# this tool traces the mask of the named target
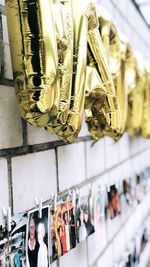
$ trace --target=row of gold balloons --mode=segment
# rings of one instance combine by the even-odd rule
[[[114,140],[118,140],[126,130],[131,134],[141,133],[145,137],[150,137],[150,66],[138,55],[133,52],[131,46],[123,35],[118,32],[111,18],[101,7],[94,4],[87,0],[6,0],[6,6],[13,70],[17,97],[19,101],[22,117],[26,119],[30,124],[44,128],[49,131],[58,135],[59,138],[67,142],[73,142],[78,135],[82,122],[83,114],[85,111],[85,117],[90,133],[95,140],[98,140],[105,135],[112,137]]]

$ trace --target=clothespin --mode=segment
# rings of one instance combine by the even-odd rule
[[[3,217],[5,220],[7,216],[7,209],[4,207],[2,207],[2,211]]]
[[[58,195],[59,194],[55,193],[54,198],[54,211],[56,211],[57,201]]]
[[[41,196],[39,203],[37,197],[35,197],[34,201],[35,199],[35,207],[38,208],[39,212],[39,218],[42,218],[42,198]]]

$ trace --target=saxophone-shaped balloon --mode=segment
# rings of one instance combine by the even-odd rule
[[[125,85],[125,71],[126,47],[125,43],[121,40],[118,32],[116,27],[112,21],[112,19],[109,14],[106,13],[106,11],[102,11],[104,12],[99,13],[99,17],[101,28],[100,27],[102,39],[107,56],[110,70],[112,75],[116,91],[117,100],[118,102],[118,106],[121,116],[121,129],[119,134],[118,132],[118,139],[121,137],[125,130],[127,117],[127,89]]]
[[[150,64],[146,62],[144,62],[144,63],[146,78],[144,90],[144,100],[143,111],[143,115],[141,131],[142,136],[147,138],[150,137]]]
[[[57,113],[59,100],[59,88],[57,80],[58,64],[57,48],[55,30],[53,18],[51,1],[45,0],[43,5],[43,0],[33,0],[29,1],[25,0],[6,0],[6,8],[8,24],[11,51],[16,93],[19,101],[22,117],[32,124],[41,127],[45,127],[49,120],[50,114],[54,114]]]
[[[42,127],[56,134],[63,140],[67,142],[71,142],[76,138],[81,127],[85,96],[84,88],[86,69],[87,47],[87,33],[88,19],[86,15],[86,10],[87,4],[78,0],[59,1],[41,0],[12,0],[10,1],[6,0],[7,15],[13,66],[16,91],[20,105],[22,117],[26,119],[31,124],[37,126]]]
[[[72,77],[66,73],[66,80],[63,85],[60,86],[60,90],[62,98],[61,101],[61,108],[62,108],[59,112],[58,118],[62,117],[63,112],[66,105],[67,105],[67,116],[65,116],[65,122],[59,125],[59,123],[55,117],[54,124],[48,124],[47,129],[51,131],[53,129],[62,140],[69,142],[73,142],[77,136],[81,127],[82,123],[83,114],[84,108],[85,95],[85,91],[84,87],[86,74],[87,54],[87,38],[88,20],[86,12],[88,11],[88,3],[83,1],[77,0],[73,0],[71,1],[63,1],[63,9],[70,3],[71,7],[70,11],[73,11],[72,16],[73,27],[72,32],[68,29],[68,34],[66,34],[68,38],[68,46],[70,47],[69,43],[69,39],[72,38],[73,42],[73,51],[72,58],[70,53],[70,55],[66,55],[66,59],[69,59],[65,61],[65,71],[67,72],[72,63]],[[64,24],[66,29],[68,28],[68,24],[71,19],[68,12],[65,19]],[[64,68],[64,64],[60,66],[62,72]],[[62,27],[57,26],[58,30]],[[71,92],[69,88],[71,84]],[[71,59],[71,62],[68,61]],[[59,129],[61,126],[61,130]],[[65,12],[65,10],[62,11]]]
[[[106,42],[105,49],[102,41],[103,39],[102,30],[104,31],[105,27],[101,23],[100,19],[101,9],[91,4],[91,15],[89,19],[88,30],[88,61],[86,83],[86,92],[85,109],[86,121],[88,125],[89,130],[94,139],[99,140],[102,136],[106,135],[111,137],[115,140],[117,140],[119,136],[120,138],[122,126],[120,110],[118,104],[116,92],[114,83],[111,72],[109,68],[109,60],[110,58],[111,65],[114,72],[115,80],[117,76],[120,69],[120,64],[121,60],[116,52],[117,48],[113,51],[116,44],[113,45],[114,38],[117,38],[114,34],[114,26],[112,26],[112,36],[111,57],[107,56],[105,52],[109,50],[110,46],[109,43],[110,23],[106,24]],[[117,61],[116,59],[115,52],[117,55]],[[117,40],[118,41],[117,46],[119,42],[119,37]],[[120,46],[119,49],[120,52]]]
[[[129,93],[128,104],[128,113],[127,126],[127,130],[130,135],[132,135],[140,133],[141,128],[142,124],[143,114],[144,96],[145,78],[146,78],[145,75],[144,63],[141,56],[139,54],[135,54],[135,73],[136,83],[134,89]]]

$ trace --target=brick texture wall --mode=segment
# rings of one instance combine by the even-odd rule
[[[149,165],[150,153],[150,141],[140,137],[132,138],[125,134],[119,142],[115,143],[108,138],[103,139],[93,146],[92,142],[84,122],[79,137],[74,144],[66,145],[55,136],[43,130],[28,125],[21,119],[13,85],[11,63],[5,11],[5,0],[0,0],[0,29],[3,33],[0,42],[3,52],[3,60],[0,61],[0,156],[0,224],[2,219],[2,215],[1,208],[11,206],[13,213],[27,210],[34,207],[34,200],[35,196],[39,199],[42,195],[43,201],[49,200],[50,193],[62,193],[69,189],[95,182],[101,179],[105,179],[110,183],[126,177],[136,171],[139,171]],[[130,235],[131,225],[141,211],[143,206],[139,207],[128,219],[127,222],[122,222],[122,227],[116,230],[118,234],[113,236],[115,232],[115,224],[111,230],[111,235],[108,239],[108,246],[98,256],[94,251],[94,235],[90,236],[86,241],[80,244],[73,250],[51,266],[70,267],[106,267],[109,259],[116,257],[122,250],[125,244],[120,245],[119,241],[121,236],[126,236],[127,240]],[[96,0],[111,13],[120,31],[126,34],[134,49],[142,53],[145,58],[150,60],[150,32],[135,8],[131,0]],[[114,233],[112,235],[112,229],[114,229]]]

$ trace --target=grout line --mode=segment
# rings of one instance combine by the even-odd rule
[[[8,173],[8,185],[9,199],[9,206],[11,207],[12,215],[13,213],[13,189],[12,174],[12,170],[11,159],[9,156],[7,159]]]
[[[23,141],[23,146],[27,146],[28,145],[27,132],[27,123],[23,118],[22,121],[22,127]]]
[[[57,193],[59,193],[59,170],[58,165],[59,167],[58,162],[58,151],[56,147],[55,152],[56,166],[56,173],[57,187]]]
[[[24,155],[31,153],[41,152],[44,151],[54,149],[58,147],[69,145],[71,144],[67,143],[63,142],[65,141],[59,140],[57,141],[56,141],[44,143],[37,144],[33,145],[29,145],[18,147],[5,149],[1,149],[0,152],[0,157],[7,157],[9,156],[14,157]],[[87,141],[92,140],[91,136],[87,136],[83,137],[79,137],[73,144],[78,143],[85,141]]]

